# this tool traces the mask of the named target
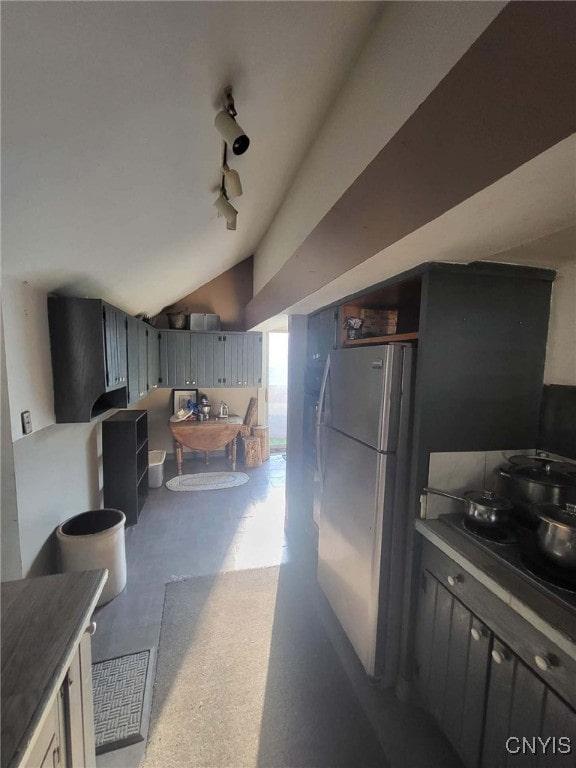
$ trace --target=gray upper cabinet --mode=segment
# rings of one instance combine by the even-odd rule
[[[127,317],[127,352],[128,374],[128,402],[131,404],[136,402],[140,397],[139,362],[139,329],[142,324],[137,319],[132,317]]]
[[[159,331],[150,326],[147,330],[147,390],[150,391],[157,389],[160,383],[161,378],[160,367],[160,335]]]
[[[128,370],[125,314],[98,299],[87,299],[71,297],[48,296],[48,315],[53,374],[55,419],[57,423],[67,423],[86,422],[109,409],[126,407],[128,400],[127,396]]]
[[[103,302],[103,315],[105,350],[106,378],[106,390],[112,390],[122,386],[126,386],[128,373],[127,368],[126,321],[126,315],[116,308]]]
[[[333,307],[328,307],[310,316],[308,320],[308,358],[309,362],[325,362],[331,350],[336,349],[337,327],[337,310]]]
[[[165,331],[166,340],[161,349],[163,383],[168,386],[177,388],[196,387],[249,387],[260,386],[262,381],[262,335],[258,333],[240,333]]]

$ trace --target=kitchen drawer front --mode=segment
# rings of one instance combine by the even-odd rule
[[[448,590],[460,600],[519,656],[525,664],[572,706],[576,709],[576,661],[561,650],[554,643],[481,584],[450,558],[428,541],[424,539],[422,554],[422,567],[433,575]]]

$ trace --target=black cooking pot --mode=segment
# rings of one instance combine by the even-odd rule
[[[489,526],[496,526],[506,523],[509,513],[513,506],[511,502],[507,499],[496,495],[493,491],[487,490],[474,490],[466,492],[463,496],[459,496],[434,488],[427,487],[422,490],[426,492],[463,502],[465,506],[464,512],[467,517],[482,525]]]
[[[570,466],[562,462],[543,460],[538,457],[531,457],[530,462],[525,464],[512,462],[512,467],[499,469],[499,477],[506,479],[507,485],[502,491],[518,505],[534,525],[538,524],[539,520],[534,511],[533,505],[542,504],[553,504],[557,506],[576,501],[576,472],[569,471]]]

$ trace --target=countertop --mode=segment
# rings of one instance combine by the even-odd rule
[[[92,614],[107,578],[107,570],[83,571],[1,583],[1,637],[2,645],[1,668],[1,768],[19,765],[46,713],[47,707],[62,684],[67,670]]]
[[[565,606],[548,597],[530,583],[490,555],[490,553],[478,547],[443,522],[441,517],[435,520],[417,520],[415,526],[418,532],[452,559],[462,568],[541,632],[572,658],[576,660],[576,612],[569,606]]]

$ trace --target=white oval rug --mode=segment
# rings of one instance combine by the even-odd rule
[[[199,491],[223,489],[235,487],[245,484],[250,479],[247,474],[240,472],[206,472],[208,473],[187,474],[175,477],[166,482],[166,487],[172,491]]]

